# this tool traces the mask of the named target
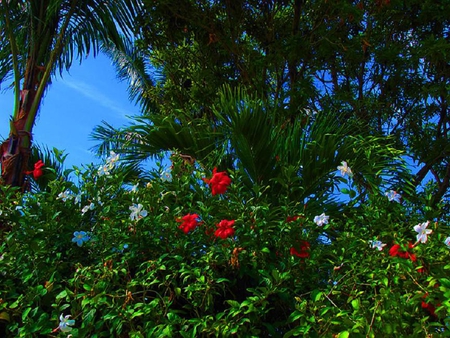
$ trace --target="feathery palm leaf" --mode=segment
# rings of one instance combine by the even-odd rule
[[[78,1],[44,0],[37,2],[15,0],[1,3],[0,7],[1,11],[0,21],[5,28],[0,31],[0,45],[2,65],[0,69],[0,83],[10,77],[14,69],[13,64],[14,58],[17,58],[19,69],[19,79],[23,79],[26,65],[31,57],[37,65],[47,67],[49,61],[53,61],[52,71],[58,70],[60,72],[69,68],[75,58],[80,60],[91,52],[95,54],[99,51],[102,44],[112,43],[125,48],[122,36],[131,37],[131,29],[134,18],[139,12],[139,2],[134,0],[122,1],[102,1],[98,0]]]
[[[220,157],[225,151],[225,145],[226,141],[223,133],[214,130],[209,122],[205,119],[197,119],[183,124],[173,117],[160,117],[152,114],[151,121],[146,117],[135,117],[136,124],[120,129],[116,129],[105,122],[101,126],[96,126],[91,136],[94,140],[101,141],[98,145],[93,148],[97,155],[102,155],[106,154],[111,150],[123,154],[123,158],[127,161],[138,163],[158,156],[161,152],[174,150],[178,150],[185,154],[202,161],[213,153]]]
[[[144,112],[157,109],[153,103],[146,95],[147,91],[154,85],[151,74],[156,74],[158,73],[152,66],[148,57],[144,51],[133,46],[133,42],[125,42],[119,49],[115,44],[104,45],[103,50],[111,59],[116,68],[117,76],[120,80],[128,81],[128,90],[130,100],[136,102]]]
[[[2,173],[5,184],[22,186],[24,180],[23,173],[28,157],[27,149],[31,148],[31,137],[34,124],[42,99],[55,72],[69,69],[75,57],[81,61],[83,57],[91,53],[95,55],[103,44],[113,44],[119,49],[124,49],[124,38],[131,38],[134,19],[138,14],[142,3],[137,0],[120,1],[116,0],[105,1],[101,0],[52,0],[30,1],[11,0],[0,2],[0,44],[1,56],[0,84],[13,76],[14,100],[14,111],[12,115],[10,138],[2,144],[2,165],[5,169]]]
[[[247,183],[251,184],[260,183],[275,174],[275,142],[273,132],[274,131],[275,115],[265,107],[262,101],[246,95],[243,88],[237,88],[233,90],[227,86],[219,95],[219,101],[212,110],[219,121],[219,126],[222,131],[230,141],[230,151],[239,162],[247,174],[248,179]]]
[[[168,117],[153,116],[136,118],[136,124],[116,131],[110,126],[96,128],[95,139],[104,141],[97,148],[104,152],[109,150],[111,146],[118,147],[128,160],[140,162],[165,150],[176,150],[184,154],[189,155],[204,163],[208,162],[220,166],[223,160],[230,157],[233,164],[239,169],[244,182],[250,189],[253,185],[270,186],[269,191],[275,196],[285,195],[298,202],[308,202],[312,209],[314,205],[318,208],[326,202],[337,202],[336,188],[341,180],[336,176],[338,164],[346,160],[354,169],[354,182],[358,187],[361,198],[369,193],[379,193],[382,185],[401,184],[410,178],[401,158],[401,153],[393,148],[391,140],[370,135],[365,135],[350,121],[342,125],[334,114],[321,112],[311,119],[300,117],[296,120],[282,123],[276,120],[276,103],[272,106],[268,103],[248,95],[241,87],[233,90],[226,88],[219,95],[218,103],[212,108],[216,120],[199,119],[183,122],[174,116]],[[396,175],[390,174],[395,170]]]
[[[384,185],[404,183],[408,181],[409,175],[401,158],[401,153],[392,147],[392,139],[367,135],[350,121],[342,125],[332,113],[319,112],[314,118],[299,116],[297,120],[281,123],[276,120],[278,105],[268,103],[247,95],[241,87],[232,91],[226,88],[219,96],[219,101],[214,110],[222,130],[230,141],[230,150],[244,175],[248,176],[245,182],[249,185],[255,184],[270,185],[274,193],[290,194],[291,200],[304,201],[313,199],[317,205],[335,200],[334,188],[339,181],[335,179],[337,167],[343,161],[349,162],[355,169],[354,181],[359,187],[361,194],[379,192],[384,180]],[[397,175],[391,175],[394,170]]]

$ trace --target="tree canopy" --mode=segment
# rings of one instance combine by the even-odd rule
[[[145,1],[146,15],[138,19],[140,34],[136,42],[140,63],[133,59],[119,63],[122,70],[141,70],[151,81],[131,83],[131,93],[139,85],[138,100],[142,103],[147,116],[175,114],[182,123],[200,118],[214,119],[211,108],[217,101],[220,89],[225,83],[231,87],[244,86],[248,92],[278,108],[272,112],[276,121],[289,123],[323,111],[333,113],[342,124],[354,119],[361,129],[368,130],[372,135],[393,137],[398,148],[406,150],[405,157],[415,172],[414,185],[421,189],[431,180],[427,187],[433,195],[432,205],[436,205],[449,192],[450,166],[448,162],[448,73],[449,25],[447,13],[450,4],[445,1],[292,1],[186,1]]]

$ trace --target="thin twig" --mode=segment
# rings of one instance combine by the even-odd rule
[[[366,335],[366,338],[370,336],[369,335],[372,329],[376,313],[378,306],[379,308],[380,302],[379,300],[375,308],[372,316],[371,323],[370,323],[368,331]]]

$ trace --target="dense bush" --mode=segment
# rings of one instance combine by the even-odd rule
[[[8,188],[3,188],[1,223],[0,270],[0,320],[4,327],[6,337],[66,336],[68,331],[73,337],[227,337],[233,335],[244,337],[337,336],[423,336],[436,333],[449,335],[450,283],[448,277],[449,231],[447,225],[431,219],[427,220],[396,192],[375,193],[362,203],[354,203],[347,197],[341,208],[330,208],[324,204],[322,211],[310,210],[308,203],[270,194],[270,187],[255,184],[250,191],[242,182],[241,172],[186,163],[181,156],[172,156],[172,167],[165,171],[159,168],[149,172],[152,179],[127,185],[124,172],[113,153],[102,167],[76,171],[78,183],[61,180],[52,180],[47,191],[23,194]],[[341,190],[348,193],[345,183],[352,186],[351,170],[344,162],[329,179],[337,181]],[[414,226],[428,221],[428,226],[422,230]]]

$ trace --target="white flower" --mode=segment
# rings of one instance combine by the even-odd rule
[[[387,196],[389,201],[394,201],[400,203],[401,195],[395,191],[393,190],[389,190],[391,191],[388,191],[384,194]]]
[[[379,249],[377,250],[382,251],[385,245],[386,247],[386,244],[385,244],[380,241],[370,241],[371,245],[371,248],[374,249]]]
[[[82,214],[84,214],[89,210],[93,210],[95,207],[96,206],[92,203],[90,203],[90,204],[83,207],[82,210]]]
[[[69,190],[66,190],[66,191],[59,193],[57,199],[62,199],[62,201],[66,202],[68,198],[69,199],[70,199],[74,196],[71,195]]]
[[[120,155],[115,153],[114,151],[110,151],[110,155],[107,159],[106,162],[113,165],[117,162],[118,162],[118,161],[120,157]]]
[[[110,156],[106,159],[106,163],[104,165],[100,166],[98,170],[98,175],[100,176],[104,176],[102,175],[108,176],[110,175],[110,171],[115,167],[117,161],[119,160],[120,156],[120,155],[115,153],[114,151],[110,151]]]
[[[132,193],[136,193],[138,191],[139,183],[137,183],[132,187],[131,191]]]
[[[337,167],[338,170],[340,170],[341,174],[343,177],[347,174],[350,177],[354,176],[353,175],[351,168],[348,165],[346,161],[342,161],[341,163],[342,165]]]
[[[69,326],[73,326],[75,324],[75,320],[70,320],[71,315],[66,315],[64,318],[62,314],[61,313],[60,318],[59,329],[63,332],[70,332],[72,329],[73,328]]]
[[[432,230],[426,228],[429,224],[429,221],[426,221],[428,222],[417,224],[419,225],[414,226],[414,230],[418,233],[416,237],[418,242],[425,243],[427,242],[427,236],[432,233]]]
[[[100,166],[98,170],[98,175],[100,176],[104,176],[102,175],[108,176],[110,175],[110,171],[112,168],[110,165],[106,164],[101,166]]]
[[[101,197],[99,195],[97,198],[97,202],[101,207],[104,203],[101,201]]]
[[[323,226],[324,224],[328,224],[329,218],[329,216],[326,216],[325,213],[320,214],[322,215],[316,216],[314,218],[314,222],[319,226]]]
[[[128,208],[132,211],[130,215],[130,219],[133,221],[143,217],[146,217],[147,215],[147,211],[144,209],[142,204],[135,204],[131,206]]]
[[[161,180],[164,182],[172,182],[172,176],[170,172],[168,171],[164,171],[161,175]]]
[[[74,203],[76,204],[81,202],[81,194],[77,194],[75,197]]]
[[[447,237],[444,241],[444,242],[450,249],[450,237]]]

